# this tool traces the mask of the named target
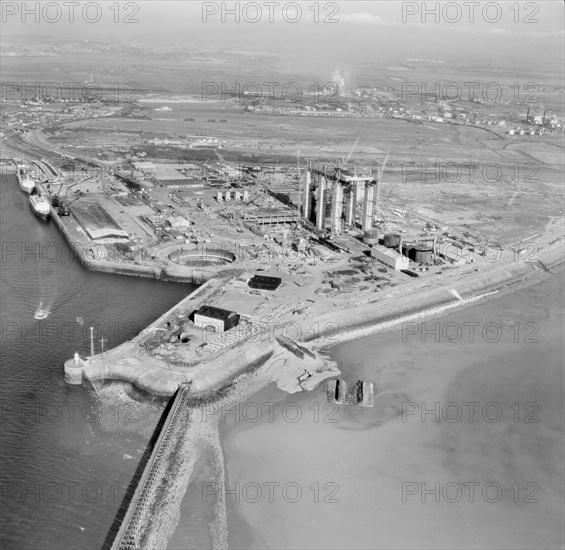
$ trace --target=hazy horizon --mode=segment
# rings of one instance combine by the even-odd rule
[[[62,9],[60,20],[50,24],[44,17],[56,18],[56,7],[40,17],[36,24],[33,13],[22,15],[22,4],[31,9],[32,2],[4,2],[2,6],[2,43],[4,47],[19,40],[113,42],[119,44],[145,44],[160,47],[199,49],[235,49],[281,53],[301,53],[307,63],[334,55],[344,59],[355,57],[393,59],[404,56],[438,56],[451,57],[461,55],[500,58],[505,56],[519,58],[526,62],[542,62],[549,57],[563,61],[564,14],[563,2],[537,2],[538,13],[530,13],[523,7],[517,12],[510,9],[510,3],[501,3],[500,22],[488,23],[482,13],[481,5],[477,7],[473,23],[469,23],[469,16],[463,8],[459,22],[449,23],[444,17],[456,19],[457,11],[445,12],[436,24],[433,14],[422,15],[422,2],[377,2],[357,1],[320,3],[319,23],[314,23],[313,2],[300,2],[303,9],[301,18],[295,23],[286,23],[280,11],[273,12],[273,23],[269,23],[269,12],[264,2],[240,2],[240,23],[235,23],[234,16],[226,15],[226,23],[221,22],[221,4],[228,10],[235,6],[236,2],[185,2],[168,0],[161,2],[149,1],[126,3],[136,5],[120,12],[110,10],[111,2],[90,3],[100,5],[100,20],[94,24],[86,22],[77,7],[74,22],[69,22],[68,7]],[[249,4],[263,5],[260,20],[255,23],[246,21],[242,7]],[[405,15],[406,23],[402,22],[402,4],[409,5],[403,9],[419,10],[415,15]],[[205,9],[219,11],[203,21],[203,13]],[[249,8],[246,19],[250,20],[258,13]],[[487,16],[494,19],[496,14],[493,9]],[[123,23],[127,17],[137,22]],[[337,23],[323,22],[325,17]],[[94,18],[96,14],[93,8],[89,13]],[[528,19],[539,21],[527,23]]]

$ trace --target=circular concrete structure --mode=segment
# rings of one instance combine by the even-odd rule
[[[184,266],[199,267],[226,265],[234,262],[237,258],[234,253],[218,248],[201,248],[188,247],[178,249],[168,254],[168,259],[173,262]]]

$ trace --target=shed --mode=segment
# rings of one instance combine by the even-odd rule
[[[278,277],[265,276],[261,275],[256,275],[251,278],[248,284],[250,288],[262,290],[267,290],[274,291],[282,284],[282,279]]]
[[[238,325],[241,317],[236,313],[228,310],[211,306],[202,306],[199,310],[195,310],[188,318],[193,321],[195,326],[205,328],[211,327],[216,332],[222,333],[231,329]]]

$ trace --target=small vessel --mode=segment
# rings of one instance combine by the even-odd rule
[[[25,192],[31,194],[35,189],[35,183],[33,179],[29,175],[25,173],[18,173],[17,178],[21,189]]]
[[[40,320],[45,318],[48,317],[49,313],[48,309],[43,307],[43,306],[40,302],[40,304],[37,310],[35,311],[34,316],[35,319]]]
[[[30,195],[29,199],[32,210],[41,220],[47,221],[49,217],[50,213],[50,203],[48,199],[43,196],[39,195]]]

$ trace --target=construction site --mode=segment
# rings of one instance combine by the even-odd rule
[[[343,285],[332,286],[338,293],[357,286],[360,291],[368,281],[379,282],[372,290],[408,277],[425,276],[459,264],[475,262],[475,254],[485,253],[478,239],[459,237],[447,232],[448,227],[382,200],[381,183],[389,157],[387,153],[375,174],[352,166],[308,161],[305,165],[247,166],[230,165],[223,160],[213,163],[179,165],[133,162],[126,167],[88,172],[78,158],[66,164],[57,177],[39,172],[37,163],[31,167],[32,176],[37,180],[38,192],[49,196],[61,224],[72,227],[73,240],[78,239],[93,259],[137,265],[149,264],[200,273],[206,278],[226,266],[248,268],[250,263],[259,268],[308,276],[316,266],[345,263],[364,266],[362,274],[350,269],[352,277]]]
[[[201,306],[236,314],[238,323],[218,329],[223,313],[216,311],[205,326],[194,321],[195,305],[172,318],[144,341],[144,351],[154,358],[187,372],[269,329],[296,343],[318,338],[318,345],[331,345],[339,324],[341,332],[354,324],[398,314],[401,297],[407,312],[461,298],[460,291],[446,292],[447,284],[488,289],[504,280],[504,271],[526,262],[531,270],[544,269],[537,261],[538,255],[559,245],[563,231],[558,199],[563,190],[557,180],[556,136],[544,136],[545,142],[532,141],[524,152],[503,133],[467,126],[416,124],[394,119],[364,120],[353,125],[330,119],[312,123],[298,116],[290,127],[274,116],[258,123],[247,113],[238,113],[232,105],[175,107],[159,112],[171,118],[154,120],[108,117],[71,122],[51,131],[32,130],[11,134],[5,142],[5,156],[22,157],[12,167],[34,180],[35,192],[50,199],[52,219],[86,269],[178,282],[220,281]],[[446,166],[479,168],[477,178],[453,178]],[[529,178],[528,163],[516,163],[514,159],[540,158],[539,179]],[[502,171],[500,178],[485,177],[485,168],[493,165]],[[193,130],[185,135],[180,129],[188,119]],[[248,151],[255,142],[261,144],[263,153]],[[441,138],[441,148],[430,137]],[[324,319],[313,328],[313,319]]]

